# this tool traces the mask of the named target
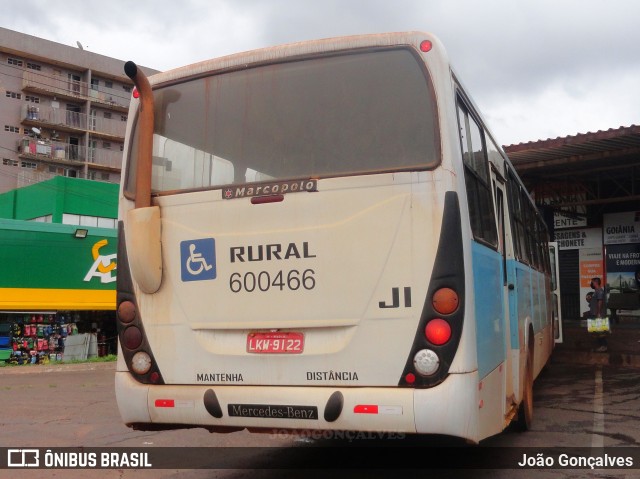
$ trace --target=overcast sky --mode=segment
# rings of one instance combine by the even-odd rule
[[[640,1],[632,0],[189,0],[56,0],[23,0],[4,5],[0,26],[75,47],[78,40],[89,51],[163,70],[222,55],[284,43],[344,35],[411,30],[429,31],[440,37],[454,66],[500,143],[504,145],[640,124]]]

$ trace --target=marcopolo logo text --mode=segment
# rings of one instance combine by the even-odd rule
[[[222,195],[223,199],[232,199],[257,196],[278,195],[289,193],[302,192],[313,192],[317,191],[317,180],[313,179],[301,180],[277,182],[265,184],[253,185],[246,185],[230,187],[225,188]]]

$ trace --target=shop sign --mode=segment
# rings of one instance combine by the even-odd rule
[[[558,243],[558,247],[560,250],[592,248],[602,248],[602,230],[599,228],[587,228],[583,229],[577,229],[558,231],[554,231],[554,241]]]
[[[640,211],[629,212],[608,214],[603,215],[604,231],[604,241],[605,245],[620,244],[640,243]]]
[[[102,239],[94,244],[92,248],[92,256],[94,261],[84,278],[84,282],[89,282],[94,278],[99,278],[101,283],[105,284],[114,282],[116,279],[115,271],[117,267],[116,259],[118,254],[110,254],[104,255],[100,254],[100,249],[108,245],[108,239]]]
[[[586,216],[575,213],[570,214],[557,211],[554,214],[554,228],[559,229],[579,227],[587,226]]]

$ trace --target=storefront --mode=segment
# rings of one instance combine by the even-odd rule
[[[115,297],[117,229],[0,219],[0,334],[0,359],[20,363],[28,362],[35,363],[116,352]]]
[[[560,252],[560,265],[561,291],[577,291],[577,309],[580,317],[584,317],[584,312],[588,311],[589,307],[586,297],[588,293],[594,291],[591,287],[591,279],[597,277],[604,279],[602,232],[602,228],[582,228],[578,229],[556,229],[554,239],[558,244],[558,248]],[[569,294],[564,294],[562,300],[570,298]]]

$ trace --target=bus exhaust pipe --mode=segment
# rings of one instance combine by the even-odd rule
[[[140,95],[140,108],[138,128],[139,128],[138,139],[138,156],[136,163],[135,208],[142,208],[151,206],[151,182],[152,160],[153,137],[154,123],[154,108],[153,93],[147,77],[137,66],[133,61],[127,61],[124,66],[124,70],[126,74],[133,82]]]
[[[129,228],[126,240],[131,272],[143,293],[153,294],[160,288],[162,277],[161,220],[159,206],[151,206],[151,187],[154,120],[154,104],[153,93],[147,77],[137,66],[133,61],[127,61],[124,66],[125,73],[133,82],[140,95],[140,101],[138,131],[138,155],[136,163],[135,208],[127,211]]]

